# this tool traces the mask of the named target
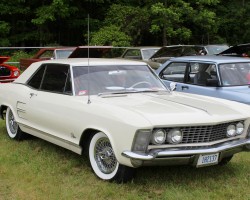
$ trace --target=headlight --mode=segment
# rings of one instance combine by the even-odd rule
[[[137,152],[144,152],[142,153],[146,152],[148,146],[151,133],[151,130],[139,130],[138,132],[137,130],[133,143],[132,151]]]
[[[156,144],[155,145],[159,144],[163,144],[165,142],[166,138],[166,133],[164,129],[156,129],[155,131],[154,129],[151,140],[152,144]]]
[[[243,133],[244,129],[244,124],[241,122],[240,122],[236,124],[236,134],[239,135]]]
[[[175,128],[177,129],[173,129],[168,132],[167,137],[167,141],[172,144],[177,144],[182,142],[183,135],[181,131],[182,130]]]
[[[14,76],[18,76],[19,75],[19,71],[14,71],[14,74],[13,72]]]
[[[231,137],[235,136],[236,132],[236,128],[235,125],[232,124],[228,126],[227,129],[227,137]]]

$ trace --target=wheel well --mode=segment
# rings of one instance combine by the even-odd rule
[[[4,111],[8,110],[7,109],[7,106],[3,105],[1,105],[0,108],[0,118],[3,119],[4,119]]]
[[[84,154],[87,150],[88,152],[88,146],[90,138],[96,133],[100,131],[99,130],[93,129],[86,129],[82,134],[80,141],[80,146],[81,146],[83,150],[83,152]]]

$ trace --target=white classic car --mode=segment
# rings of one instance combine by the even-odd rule
[[[63,147],[79,154],[86,153],[94,172],[99,178],[110,181],[123,182],[131,180],[137,167],[148,165],[172,165],[187,164],[199,167],[220,164],[227,164],[235,153],[250,150],[250,107],[247,105],[220,99],[190,94],[184,94],[167,90],[153,71],[143,62],[114,59],[63,59],[61,60],[52,60],[34,63],[22,73],[20,77],[12,83],[0,85],[0,115],[2,119],[6,118],[6,130],[11,139],[22,140],[28,133]]]

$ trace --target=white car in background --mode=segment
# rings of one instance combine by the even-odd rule
[[[20,77],[12,83],[0,84],[0,117],[6,120],[7,133],[11,139],[22,140],[28,133],[70,150],[79,154],[86,153],[95,174],[101,179],[110,181],[125,182],[132,179],[137,167],[148,165],[173,165],[186,164],[198,167],[220,164],[227,164],[236,152],[250,151],[250,106],[226,100],[190,94],[184,94],[167,90],[151,68],[143,62],[114,59],[62,59],[58,60],[51,60],[34,63],[22,73]]]

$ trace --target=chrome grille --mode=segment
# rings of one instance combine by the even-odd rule
[[[10,76],[11,75],[11,71],[7,68],[3,66],[0,66],[0,76]]]
[[[228,125],[233,124],[237,124],[239,121],[236,122],[226,123],[215,125],[201,126],[197,126],[179,127],[165,128],[163,129],[167,132],[173,128],[178,128],[182,131],[183,135],[183,139],[181,143],[183,144],[192,143],[201,143],[217,141],[223,139],[227,138],[226,133]]]

